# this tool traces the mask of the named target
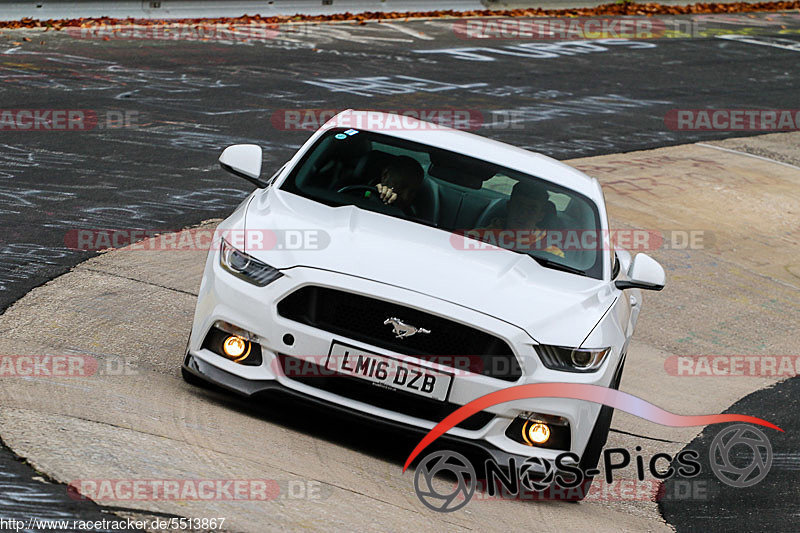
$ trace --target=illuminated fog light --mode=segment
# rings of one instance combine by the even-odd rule
[[[550,414],[530,412],[521,412],[506,428],[505,433],[506,437],[518,443],[533,447],[567,451],[571,449],[571,431],[569,421],[564,417]]]
[[[250,349],[250,343],[244,339],[238,336],[228,336],[223,343],[223,350],[226,355],[237,363],[243,360],[249,355]]]
[[[523,433],[523,437],[531,444],[543,444],[549,440],[551,432],[549,426],[540,422],[529,422],[524,426]]]

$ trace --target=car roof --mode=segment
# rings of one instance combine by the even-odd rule
[[[574,168],[542,154],[530,151],[468,132],[434,124],[412,117],[377,111],[367,111],[348,109],[331,118],[320,130],[325,130],[338,127],[345,127],[374,132],[439,148],[479,159],[538,177],[579,192],[601,204],[600,191],[595,179]]]

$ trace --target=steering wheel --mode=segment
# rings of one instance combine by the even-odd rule
[[[341,188],[336,192],[341,193],[355,193],[371,191],[373,194],[369,195],[371,199],[380,198],[377,187],[370,185],[356,184],[358,185],[351,185],[345,186]]]

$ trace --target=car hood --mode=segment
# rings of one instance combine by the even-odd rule
[[[255,196],[247,211],[246,228],[248,232],[255,230],[308,232],[316,237],[317,244],[313,247],[288,250],[286,246],[276,246],[269,249],[248,249],[248,253],[278,269],[302,266],[327,270],[360,277],[418,292],[478,311],[520,327],[539,343],[568,345],[581,342],[613,303],[615,296],[604,281],[543,267],[527,255],[501,249],[465,250],[456,244],[461,239],[449,232],[350,206],[332,207],[282,191],[271,190]]]

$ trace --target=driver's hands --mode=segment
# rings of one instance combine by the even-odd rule
[[[393,203],[397,199],[398,195],[391,187],[381,184],[377,184],[376,187],[378,191],[380,198],[383,203],[388,205]]]

